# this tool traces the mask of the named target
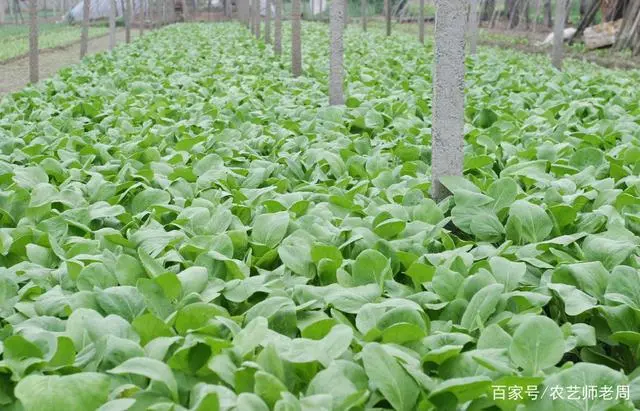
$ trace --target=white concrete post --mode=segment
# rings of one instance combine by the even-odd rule
[[[436,0],[437,9],[435,31],[435,54],[433,84],[432,149],[432,197],[438,201],[444,199],[449,193],[440,181],[441,176],[462,175],[463,167],[464,101],[465,39],[466,13],[468,0]]]
[[[566,0],[557,0],[556,3],[554,30],[554,39],[552,55],[552,63],[558,70],[562,70],[564,41],[564,32],[566,17]]]

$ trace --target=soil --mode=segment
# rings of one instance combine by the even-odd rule
[[[528,39],[528,43],[517,43],[512,41],[493,39],[489,40],[480,38],[478,43],[488,46],[494,46],[503,48],[512,48],[523,52],[537,54],[548,54],[550,51],[550,47],[545,48],[537,45],[536,43],[541,42],[546,38],[549,32],[546,27],[540,27],[540,32],[534,33],[525,31],[509,30],[502,28],[496,28],[492,29],[483,27],[483,30],[487,33],[498,34],[515,38]],[[578,51],[565,46],[565,58],[580,60],[608,68],[621,69],[627,70],[640,69],[640,56],[630,56],[611,50]]]
[[[66,46],[51,49],[41,50],[39,59],[40,69],[40,79],[45,79],[52,76],[63,68],[80,62],[80,46],[79,41]],[[29,68],[29,62],[28,55],[5,63],[0,63],[0,96],[20,90],[28,84]],[[94,54],[108,50],[109,44],[109,35],[97,37],[89,40],[88,49],[88,54]],[[120,44],[125,42],[125,29],[119,29],[116,34],[116,44]],[[131,30],[132,39],[136,38],[138,34],[138,30]]]
[[[542,25],[538,25],[537,31],[514,29],[507,29],[506,22],[498,21],[494,28],[489,28],[485,21],[481,26],[482,32],[479,37],[478,43],[485,46],[514,49],[522,52],[534,54],[549,54],[552,48],[537,46],[550,34],[550,29]],[[609,49],[601,50],[581,51],[565,47],[565,57],[591,63],[608,68],[629,70],[640,69],[640,56],[634,56]],[[412,33],[417,32],[417,23],[402,23],[398,26]],[[433,22],[426,22],[426,29],[428,33],[433,33]]]

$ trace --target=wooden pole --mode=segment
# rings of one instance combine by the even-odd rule
[[[532,30],[534,33],[537,32],[537,24],[539,16],[541,10],[542,0],[536,0],[536,5],[534,18],[533,23],[533,28]]]
[[[344,4],[347,0],[332,0],[330,7],[330,66],[329,95],[330,105],[344,105],[343,80],[344,76],[343,69],[343,58],[344,52],[343,48],[344,14]]]
[[[581,20],[575,32],[569,41],[569,45],[572,45],[575,41],[578,38],[582,35],[587,27],[589,27],[595,18],[600,7],[600,0],[597,0],[592,3],[591,7],[587,10],[585,14]]]
[[[274,48],[274,53],[278,56],[280,56],[282,51],[282,0],[275,0],[275,17]]]
[[[479,0],[471,0],[471,5],[469,15],[469,49],[470,55],[475,56],[477,52],[477,43],[479,24]]]
[[[144,33],[145,23],[145,4],[146,0],[138,0],[140,1],[139,18],[139,37],[143,37]]]
[[[183,18],[185,22],[189,20],[190,18],[190,12],[188,2],[187,0],[182,0],[183,10]],[[151,21],[151,16],[149,16],[149,17]],[[148,13],[151,14],[151,11]],[[246,0],[248,1],[250,0]]]
[[[18,15],[21,23],[22,22],[24,25],[24,18],[21,9],[19,0],[14,0],[13,5],[14,3],[14,19],[17,24],[18,20]]]
[[[39,61],[38,38],[37,4],[37,0],[29,0],[29,21],[30,25],[29,36],[29,73],[30,83],[34,84],[39,81]]]
[[[249,23],[252,34],[255,36],[256,32],[255,27],[255,2],[258,0],[249,0]]]
[[[385,17],[386,23],[386,35],[389,36],[391,35],[391,11],[390,0],[384,0]]]
[[[264,0],[266,1],[265,20],[265,32],[264,36],[266,45],[271,43],[271,0]]]
[[[109,50],[113,50],[115,46],[116,40],[116,4],[115,0],[109,0]]]
[[[255,0],[253,3],[255,8],[254,19],[255,17],[256,33],[256,38],[259,39],[260,37],[260,29],[261,23],[260,25],[262,19],[261,12],[262,4],[260,4],[260,0]]]
[[[514,4],[511,10],[510,11],[510,15],[509,19],[508,28],[511,29],[515,27],[516,25],[516,17],[520,17],[519,13],[518,12],[522,2],[522,0],[515,0]]]
[[[259,30],[258,25],[259,19],[258,15],[259,11],[259,1],[261,0],[253,0],[253,18],[254,34],[258,39],[259,35]]]
[[[89,29],[90,9],[90,0],[83,0],[83,19],[81,35],[80,54],[80,59],[84,58],[87,53],[88,49],[88,33]]]
[[[163,26],[167,24],[167,0],[161,0],[162,4],[162,24]]]
[[[495,27],[497,19],[500,14],[498,7],[495,7],[495,8],[491,17],[490,23],[490,27],[493,28]]]
[[[348,25],[349,21],[349,13],[348,0],[342,0],[344,13],[343,14],[343,23],[345,29]]]
[[[159,0],[149,0],[149,18],[151,29],[152,30],[154,30],[158,28],[158,9],[157,5],[156,5]],[[185,0],[185,3],[187,3],[187,0]]]
[[[367,0],[361,0],[361,15],[362,25],[362,29],[365,33],[367,30]]]
[[[153,14],[154,16],[153,7],[153,1],[155,0],[146,0],[145,8],[146,20],[149,23],[148,28],[149,31],[153,31],[154,25],[154,19]],[[184,12],[185,14],[186,1],[182,0],[183,2],[183,16],[185,15]]]
[[[518,27],[527,30],[529,29],[529,15],[530,1],[528,0],[523,0],[521,4],[520,5],[519,14],[519,18]]]
[[[301,26],[300,15],[301,13],[300,0],[292,0],[292,24],[292,48],[291,46],[292,54],[292,73],[293,77],[300,77],[302,70],[302,63]]]
[[[154,7],[155,5],[155,14],[154,12],[155,17],[155,21],[154,25],[155,29],[159,29],[162,25],[162,6],[161,4],[162,0],[155,0]]]
[[[126,43],[130,43],[131,41],[131,0],[125,0],[125,9],[123,14],[124,18],[125,28],[125,39]]]
[[[544,5],[543,3],[544,9],[544,16],[543,20],[545,25],[549,28],[551,28],[553,23],[552,20],[552,14],[551,10],[552,10],[551,0],[544,0]]]
[[[437,7],[435,31],[435,52],[433,86],[432,145],[432,196],[437,201],[444,199],[449,193],[445,186],[440,182],[441,177],[454,175],[461,176],[463,171],[464,99],[465,41],[466,6],[467,0],[436,0]]]
[[[425,18],[424,14],[425,0],[420,0],[419,5],[419,42],[424,45],[425,37]]]
[[[630,48],[635,56],[637,55],[640,49],[640,2],[631,2],[624,11],[622,25],[613,48],[617,50],[622,50],[626,48]]]
[[[256,7],[255,14],[256,34],[256,38],[260,40],[261,34],[261,22],[262,18],[261,13],[261,0],[256,0],[255,3]]]

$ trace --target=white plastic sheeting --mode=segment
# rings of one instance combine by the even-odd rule
[[[112,0],[90,0],[90,19],[93,20],[105,18],[109,18],[110,8],[109,2]],[[83,1],[81,1],[68,12],[67,18],[72,21],[81,21],[83,18]],[[142,4],[147,4],[146,1],[140,0],[131,0],[133,12],[136,14],[138,13]],[[121,17],[123,14],[123,8],[125,0],[116,0],[116,17]],[[222,0],[210,0],[210,7],[213,8],[222,8],[223,6]],[[174,5],[172,1],[167,1],[167,7],[171,7]],[[199,9],[205,7],[209,7],[209,2],[204,7],[200,0]],[[193,3],[189,0],[190,8]]]
[[[90,19],[93,20],[104,18],[108,18],[110,13],[110,2],[113,0],[90,0]],[[83,1],[79,1],[67,14],[67,19],[73,21],[83,21]],[[120,17],[123,16],[123,8],[126,0],[115,0],[116,6],[116,17]],[[132,5],[133,12],[138,13],[143,2],[140,0],[130,0]]]
[[[265,0],[260,0],[260,15],[262,16],[266,16],[266,10],[267,6],[266,5],[267,1]],[[277,0],[270,0],[271,4],[271,14],[272,18],[275,18],[275,1]]]
[[[321,14],[328,10],[328,6],[329,0],[308,0],[308,4],[309,10],[311,10],[313,15]]]

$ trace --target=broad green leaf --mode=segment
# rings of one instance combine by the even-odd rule
[[[419,389],[416,383],[399,364],[397,360],[385,351],[380,344],[370,343],[365,346],[362,352],[362,359],[367,376],[376,389],[380,391],[384,397],[396,410],[405,411],[413,410],[419,395]]]
[[[550,218],[544,210],[539,206],[523,200],[517,200],[510,206],[508,219],[506,225],[506,231],[507,239],[512,240],[518,244],[534,243],[543,241],[548,237],[552,230],[553,224]]]
[[[484,376],[476,376],[472,377],[454,378],[445,381],[436,386],[430,394],[430,397],[435,397],[447,393],[454,395],[457,399],[461,403],[478,398],[489,391],[491,386],[491,378]]]
[[[175,322],[174,326],[177,332],[181,335],[185,335],[189,332],[197,329],[206,325],[208,321],[216,316],[229,316],[225,309],[214,304],[197,302],[197,303],[190,304],[178,310],[175,316]]]
[[[492,284],[483,288],[475,294],[469,303],[462,317],[460,324],[463,327],[471,331],[484,326],[484,324],[489,317],[495,310],[501,295],[504,290],[504,286],[501,284]]]
[[[295,335],[296,331],[296,325],[295,304],[289,298],[285,297],[273,296],[255,305],[246,312],[245,317],[245,322],[249,325],[255,318],[262,317],[267,319],[269,324],[269,328],[282,334],[289,336]]]
[[[340,360],[336,360],[327,368],[319,372],[311,381],[307,390],[308,395],[321,394],[330,394],[333,398],[332,402],[334,409],[343,409],[353,395],[368,388],[368,381],[367,376],[363,368],[356,364],[349,361]]]
[[[311,253],[311,249],[313,240],[311,236],[302,230],[298,230],[284,239],[278,248],[277,253],[284,265],[296,274],[310,278],[315,275]]]
[[[115,275],[102,263],[92,263],[82,269],[76,281],[78,289],[81,290],[92,291],[96,287],[104,289],[117,286],[117,280]]]
[[[560,266],[552,273],[552,282],[562,283],[575,286],[582,291],[599,300],[603,300],[606,290],[609,276],[608,272],[600,262],[586,262],[582,263],[570,264]]]
[[[132,321],[132,326],[141,339],[140,343],[143,346],[149,342],[159,337],[169,337],[174,334],[169,326],[159,318],[150,313],[146,313],[138,317]]]
[[[492,207],[496,213],[506,208],[510,207],[517,197],[518,187],[516,181],[510,178],[500,178],[492,183],[487,190],[487,194],[495,200]]]
[[[172,371],[166,364],[154,359],[143,357],[138,357],[136,358],[132,358],[112,369],[108,371],[113,374],[131,374],[140,375],[162,383],[167,387],[174,400],[177,400],[178,396],[178,386]]]
[[[244,328],[236,335],[235,335],[233,340],[234,344],[234,349],[242,356],[243,356],[254,350],[267,335],[268,327],[267,319],[263,317],[256,317]]]
[[[544,380],[543,384],[539,389],[540,393],[553,386],[570,386],[583,384],[583,386],[606,387],[612,387],[612,390],[617,391],[617,386],[623,386],[628,384],[627,379],[620,373],[608,367],[598,364],[582,363],[578,363],[556,374],[551,375]],[[615,391],[610,400],[597,396],[583,401],[582,396],[576,399],[570,398],[566,395],[562,398],[551,399],[551,396],[541,396],[538,401],[533,401],[527,404],[527,409],[536,410],[553,410],[566,411],[579,409],[582,410],[600,410],[609,409],[623,403],[623,400],[616,399]]]
[[[511,359],[529,375],[535,375],[540,371],[557,364],[561,359],[564,354],[564,337],[560,328],[555,322],[547,317],[539,316],[533,316],[520,324],[514,333],[509,352]]]
[[[245,393],[247,392],[239,394],[237,401],[237,408],[240,409],[250,411],[268,411],[269,409],[266,403],[258,396],[252,393]]]
[[[391,273],[390,265],[388,259],[381,253],[375,250],[366,250],[359,254],[352,266],[352,273],[355,284],[360,285],[372,283],[382,285],[383,282],[390,277]]]
[[[170,194],[164,190],[147,188],[135,196],[132,201],[131,208],[131,212],[135,215],[146,211],[150,211],[151,206],[155,205],[159,205],[168,204],[170,200]]]
[[[492,324],[483,329],[478,340],[477,344],[477,348],[481,350],[484,349],[508,349],[510,346],[512,341],[512,337],[503,329],[499,325],[495,324]]]
[[[62,376],[54,375],[30,375],[21,380],[15,387],[15,394],[25,411],[40,411],[45,410],[56,411],[85,410],[96,409],[107,401],[110,385],[110,379],[108,375],[92,372],[85,372]]]
[[[116,314],[130,322],[132,321],[143,312],[145,308],[144,299],[140,293],[135,287],[127,286],[118,286],[96,291],[96,301],[104,313],[109,314]]]
[[[264,400],[269,406],[273,406],[281,396],[282,393],[288,392],[287,387],[276,377],[269,373],[261,371],[257,371],[255,374],[255,379],[254,392]]]
[[[638,246],[624,238],[615,238],[615,233],[608,234],[590,235],[585,238],[582,244],[582,248],[585,256],[588,261],[600,261],[607,269],[611,269],[616,266],[623,263],[633,252]]]
[[[252,241],[270,248],[275,248],[285,237],[289,223],[290,218],[288,212],[281,212],[270,214],[262,214],[257,216],[253,224],[253,228],[251,236]]]
[[[526,273],[526,264],[513,262],[502,257],[496,256],[488,259],[493,275],[497,282],[504,285],[506,292],[511,291],[516,289]]]
[[[576,316],[586,311],[596,307],[598,302],[597,299],[583,292],[576,287],[564,284],[548,284],[549,289],[550,289],[557,293],[564,304],[566,313],[572,316]]]
[[[604,297],[608,300],[616,303],[628,305],[636,310],[640,311],[640,272],[636,269],[625,266],[619,266],[614,268],[609,278]]]
[[[432,282],[433,289],[444,301],[451,301],[455,299],[458,294],[464,280],[464,278],[461,274],[441,266],[436,269]]]

